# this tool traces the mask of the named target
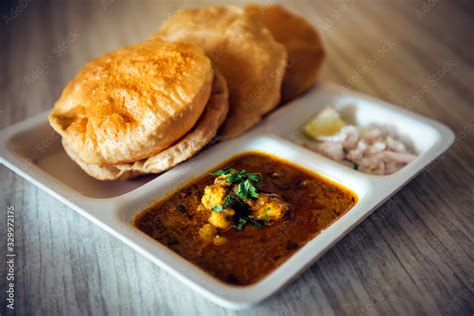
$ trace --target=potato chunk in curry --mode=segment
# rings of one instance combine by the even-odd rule
[[[211,213],[208,219],[208,222],[213,225],[217,228],[225,230],[231,227],[233,223],[233,215],[235,215],[235,211],[231,208],[227,208],[220,212],[211,212]]]
[[[284,202],[282,198],[278,194],[274,194],[260,193],[258,198],[255,200],[248,200],[244,202],[249,205],[251,210],[251,214],[255,219],[260,220],[264,220],[268,222],[270,220],[280,220],[284,218],[289,208],[288,204]]]
[[[289,208],[280,195],[267,193],[259,193],[254,183],[261,181],[261,174],[255,173],[248,173],[244,170],[229,169],[223,169],[218,171],[219,175],[215,178],[214,183],[205,187],[201,202],[203,207],[211,212],[209,217],[208,222],[218,229],[225,230],[231,228],[235,222],[242,223],[242,216],[244,221],[243,225],[248,222],[252,223],[255,225],[262,225],[257,221],[263,221],[268,224],[272,220],[280,220],[284,218]],[[239,219],[235,218],[236,214],[235,206],[239,206]],[[241,214],[244,209],[246,214]]]
[[[215,179],[214,184],[205,187],[203,195],[201,201],[204,207],[212,211],[216,207],[223,204],[226,196],[230,190],[230,185],[232,184],[226,182],[227,175],[221,175]]]

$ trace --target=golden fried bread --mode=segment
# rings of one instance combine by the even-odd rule
[[[159,31],[154,37],[160,37],[165,38],[170,41],[191,40],[202,47],[209,51],[217,45],[223,40],[224,34],[228,27],[243,14],[243,9],[235,6],[227,5],[221,6],[212,6],[196,9],[180,9],[161,25]]]
[[[225,77],[229,88],[229,98],[230,106],[227,118],[219,132],[219,139],[226,139],[238,136],[259,122],[262,116],[276,106],[280,99],[281,84],[285,70],[287,54],[284,46],[274,40],[269,30],[264,27],[262,17],[252,12],[246,13],[242,9],[231,6],[222,6],[198,9],[185,9],[178,12],[176,16],[165,22],[155,37],[171,40],[183,40],[192,41],[202,46],[205,52]]]
[[[284,102],[292,99],[312,86],[316,80],[324,60],[325,54],[321,39],[315,28],[307,21],[303,18],[290,12],[281,6],[277,5],[266,6],[262,5],[248,5],[245,11],[263,15],[265,27],[269,29],[275,39],[286,47],[288,54],[288,64],[282,87],[282,98]]]
[[[80,160],[80,158],[68,144],[63,142],[66,151],[71,158],[78,163],[83,170],[91,176],[100,180],[121,180],[126,179],[143,174],[163,172],[192,157],[212,140],[227,114],[229,106],[228,101],[228,89],[224,77],[215,69],[215,77],[213,82],[211,95],[202,116],[192,130],[176,143],[159,153],[146,159],[132,163],[109,166],[100,166],[86,163]]]
[[[68,83],[49,116],[50,124],[63,138],[63,142],[80,161],[98,166],[132,162],[149,157],[167,148],[186,134],[195,124],[201,115],[209,98],[213,76],[213,70],[210,61],[199,46],[189,43],[169,43],[158,40],[153,40],[120,49],[106,54],[93,60],[84,67],[73,80]]]
[[[228,116],[219,132],[218,138],[223,140],[239,136],[262,120],[262,116],[277,106],[281,97],[280,92],[286,65],[287,55],[285,48],[274,40],[268,29],[264,28],[259,18],[252,14],[245,14],[230,26],[226,33],[226,40],[215,50],[226,52],[219,58],[214,58],[215,63],[225,76],[229,87],[229,97],[230,107]]]

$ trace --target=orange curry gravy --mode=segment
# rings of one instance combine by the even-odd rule
[[[210,212],[197,211],[205,187],[213,183],[215,176],[206,175],[194,181],[167,199],[140,213],[134,219],[134,224],[142,231],[224,282],[237,285],[248,285],[254,283],[265,276],[281,264],[306,243],[344,214],[355,205],[357,198],[354,193],[317,175],[281,159],[258,152],[251,152],[235,157],[221,166],[261,173],[263,180],[255,186],[263,192],[278,193],[291,207],[285,220],[273,222],[260,228],[248,224],[240,231],[233,228],[223,231],[219,231],[219,235],[225,237],[228,241],[222,245],[204,244],[198,232],[207,221]]]

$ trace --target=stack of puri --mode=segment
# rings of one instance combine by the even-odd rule
[[[49,116],[50,125],[62,136],[62,144],[68,155],[89,175],[100,180],[123,180],[143,174],[161,173],[192,157],[214,139],[223,141],[239,136],[257,124],[262,117],[280,104],[288,102],[310,88],[316,81],[324,56],[324,52],[319,35],[307,21],[279,6],[265,6],[251,5],[244,8],[232,6],[215,6],[196,9],[181,9],[161,25],[159,30],[147,41],[107,53],[91,61],[67,84]]]

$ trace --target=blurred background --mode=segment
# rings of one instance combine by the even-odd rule
[[[418,112],[446,119],[455,126],[455,121],[449,121],[451,115],[460,118],[459,114],[452,113],[445,115],[446,102],[452,103],[458,96],[456,92],[473,98],[473,53],[474,3],[470,0],[447,1],[443,0],[338,0],[334,1],[314,0],[274,1],[264,0],[263,4],[283,3],[290,9],[306,17],[321,31],[328,55],[321,77],[373,95],[383,95],[388,101],[403,105],[409,103],[413,95],[420,95],[419,89],[448,64],[454,63],[453,70],[445,74],[440,85],[455,83],[456,91],[443,91],[439,89],[431,89],[416,106]],[[17,121],[28,113],[22,113],[16,105],[34,103],[35,105],[24,109],[33,112],[49,109],[60,93],[64,85],[88,60],[105,52],[146,39],[177,9],[184,7],[228,3],[242,5],[251,1],[141,0],[136,1],[112,0],[22,0],[18,1],[2,0],[1,31],[3,47],[0,53],[2,72],[2,106],[6,109],[0,121],[0,128],[5,126],[7,116],[9,122]],[[440,111],[436,114],[429,111],[433,107],[440,107]],[[435,102],[424,102],[426,98]]]
[[[260,306],[245,313],[270,314],[438,314],[471,315],[474,310],[473,233],[473,216],[474,108],[474,0],[299,0],[277,1],[256,1],[268,5],[280,3],[309,20],[319,29],[328,54],[320,77],[380,98],[442,122],[451,127],[457,135],[457,141],[449,153],[433,169],[414,180],[397,197],[386,216],[369,218],[315,264],[294,283]],[[224,314],[228,312],[202,298],[126,246],[68,208],[4,168],[0,168],[0,197],[2,205],[12,203],[20,210],[17,215],[17,315],[87,314]],[[146,39],[176,10],[183,7],[228,4],[243,5],[251,1],[131,0],[32,0],[1,1],[0,11],[0,129],[51,108],[64,86],[87,61],[105,52]],[[4,312],[4,279],[1,275],[0,311]],[[405,203],[415,196],[424,198],[415,204]],[[0,237],[3,243],[5,232],[2,228]],[[4,224],[4,215],[1,211],[0,220]]]

